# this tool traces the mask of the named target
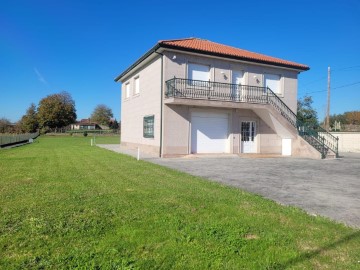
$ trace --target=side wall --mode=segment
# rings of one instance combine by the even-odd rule
[[[187,73],[188,63],[194,63],[208,65],[211,67],[211,80],[219,82],[228,83],[232,83],[232,71],[235,70],[244,71],[245,85],[263,86],[264,78],[264,74],[276,74],[281,76],[281,82],[280,80],[282,94],[278,96],[282,99],[293,112],[297,112],[297,79],[298,71],[281,68],[245,63],[233,60],[229,60],[197,55],[187,54],[180,52],[176,52],[164,51],[165,70],[164,77],[167,80],[175,77],[178,78],[186,78],[188,77]]]
[[[160,126],[161,94],[161,58],[158,57],[140,69],[135,70],[127,77],[122,81],[121,102],[121,126],[122,124],[121,141],[122,145],[133,147],[140,147],[142,151],[149,152],[155,154],[159,154],[160,144]],[[144,138],[143,133],[143,117],[154,115],[154,138]],[[139,94],[135,94],[135,86],[134,79],[139,77],[140,89]],[[126,83],[130,83],[130,97],[126,98]]]

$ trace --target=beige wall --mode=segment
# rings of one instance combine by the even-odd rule
[[[339,138],[338,144],[339,150],[339,152],[353,152],[360,153],[360,133],[352,132],[333,132],[332,135]]]
[[[297,109],[297,79],[298,71],[281,68],[265,66],[247,63],[242,63],[238,61],[225,59],[214,58],[189,54],[178,52],[172,52],[166,51],[164,53],[165,71],[164,76],[166,81],[174,77],[179,78],[187,78],[187,67],[189,62],[207,65],[211,66],[211,80],[219,82],[228,83],[232,83],[232,70],[240,70],[244,72],[245,81],[245,85],[263,86],[264,78],[264,74],[276,74],[281,76],[281,83],[282,95],[278,95],[288,106],[295,113]]]
[[[158,57],[140,69],[135,70],[125,78],[122,81],[121,108],[121,126],[122,124],[121,139],[122,143],[133,146],[139,145],[139,146],[149,145],[152,150],[151,152],[158,151],[160,144],[160,132],[161,88],[161,58]],[[154,115],[154,138],[143,138],[143,116]],[[134,79],[139,75],[140,85],[140,93],[135,96]],[[130,98],[126,99],[125,94],[125,85],[129,82],[130,84]]]
[[[257,128],[257,137],[256,135],[257,149],[257,153],[264,153],[281,154],[281,148],[282,138],[275,133],[254,111],[247,109],[233,109],[204,107],[200,107],[177,105],[164,105],[164,143],[163,150],[164,156],[185,155],[190,154],[191,143],[190,140],[191,133],[190,128],[191,112],[195,111],[214,112],[224,112],[229,114],[229,133],[230,153],[240,153],[241,130],[240,123],[242,121],[255,121]]]

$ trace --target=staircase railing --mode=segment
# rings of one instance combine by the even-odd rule
[[[329,150],[333,152],[337,158],[338,156],[338,138],[334,136],[318,125],[318,124],[302,122],[292,110],[274,93],[271,89],[267,87],[268,99],[270,104],[292,125],[297,128],[299,135],[303,138],[316,149],[321,153],[322,158],[325,158],[327,155]]]
[[[304,123],[299,120],[294,112],[268,87],[262,87],[246,85],[224,83],[208,81],[193,80],[177,78],[174,78],[166,81],[166,90],[165,97],[170,98],[168,97],[191,99],[201,99],[225,101],[252,103],[269,104],[283,116],[292,126],[296,128],[300,136],[321,153],[322,158],[326,157],[329,151],[332,151],[338,158],[338,139],[318,125],[308,123]]]

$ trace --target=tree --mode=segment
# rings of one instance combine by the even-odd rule
[[[60,92],[62,93],[54,94],[50,95],[44,98],[39,102],[38,111],[38,116],[39,126],[42,128],[59,128],[64,127],[70,124],[75,122],[77,116],[76,114],[75,103],[71,96],[68,92]]]
[[[11,131],[11,124],[10,120],[7,120],[9,119],[2,117],[4,118],[0,118],[0,133],[6,133]]]
[[[360,125],[360,111],[351,111],[349,112],[345,112],[344,114],[347,124],[354,125]]]
[[[109,123],[109,125],[110,129],[114,130],[118,130],[119,128],[119,124],[116,119],[111,119]]]
[[[315,109],[312,106],[313,101],[311,96],[304,96],[304,98],[303,99],[299,99],[297,103],[297,116],[300,121],[304,124],[314,126],[318,126],[318,122],[317,113]]]
[[[113,116],[112,110],[107,106],[103,104],[101,104],[96,106],[91,116],[91,121],[96,123],[98,124],[105,125],[109,126],[110,122],[110,121]]]
[[[33,133],[31,132],[36,132],[39,127],[39,126],[36,109],[36,106],[33,102],[27,110],[26,113],[21,119],[19,124],[23,132],[28,132]]]

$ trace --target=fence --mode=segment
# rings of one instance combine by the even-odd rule
[[[71,134],[83,134],[85,132],[89,134],[98,134],[102,135],[111,134],[120,134],[120,130],[119,129],[113,130],[89,130],[84,129],[80,130],[70,130],[66,131],[66,133]]]
[[[27,141],[31,139],[33,139],[39,136],[39,132],[37,132],[35,133],[16,134],[14,135],[0,135],[0,147],[6,146],[7,145],[14,144]]]

